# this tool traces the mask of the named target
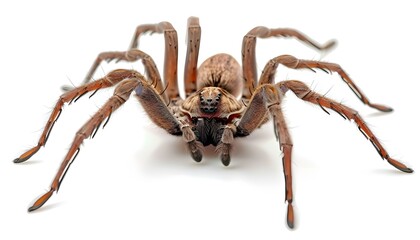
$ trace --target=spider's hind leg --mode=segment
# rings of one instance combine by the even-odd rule
[[[94,74],[99,66],[103,61],[109,62],[115,59],[117,62],[122,61],[133,62],[141,59],[144,66],[147,78],[155,87],[157,91],[161,92],[165,91],[164,90],[163,84],[158,70],[153,60],[149,55],[142,51],[137,49],[131,49],[131,50],[120,52],[116,51],[110,52],[103,52],[98,55],[91,67],[82,84],[86,84],[92,79]],[[62,90],[67,92],[74,88],[69,86],[65,85],[62,86]],[[166,95],[163,95],[166,101]]]
[[[253,91],[257,85],[258,74],[257,74],[256,51],[256,42],[257,38],[284,37],[293,37],[320,51],[328,51],[332,49],[336,44],[335,40],[331,40],[323,45],[319,44],[302,33],[296,30],[287,28],[268,28],[263,26],[259,26],[252,29],[244,36],[242,44],[242,63],[244,79],[244,82],[242,99],[246,101],[250,99]]]

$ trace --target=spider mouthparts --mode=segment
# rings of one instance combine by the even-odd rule
[[[194,151],[196,152],[191,152],[191,155],[194,160],[194,161],[198,162],[201,162],[202,158],[202,153],[199,151]]]
[[[221,157],[222,164],[227,167],[228,166],[229,166],[231,159],[230,160],[230,155],[228,154],[222,154]]]

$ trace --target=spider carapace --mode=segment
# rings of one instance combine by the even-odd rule
[[[274,132],[283,153],[282,159],[284,168],[287,208],[287,223],[290,228],[294,227],[294,222],[291,158],[293,144],[282,112],[281,105],[286,92],[291,91],[300,99],[320,106],[322,110],[328,113],[327,109],[333,110],[345,119],[353,120],[363,135],[370,141],[381,157],[396,168],[404,172],[411,173],[412,169],[391,157],[366,124],[357,111],[313,91],[305,83],[295,80],[280,81],[276,83],[274,75],[279,64],[292,69],[319,69],[325,72],[338,74],[364,104],[383,112],[389,112],[393,110],[383,105],[371,103],[342,68],[337,64],[325,62],[299,59],[289,55],[280,55],[269,60],[259,77],[256,66],[256,38],[293,37],[321,51],[328,51],[336,42],[331,41],[324,45],[320,45],[295,29],[279,28],[270,29],[262,26],[253,28],[244,36],[242,44],[242,66],[229,54],[217,54],[209,58],[197,67],[201,33],[198,17],[189,17],[187,27],[187,50],[184,73],[185,100],[180,96],[177,82],[178,54],[178,42],[177,33],[169,22],[141,25],[137,27],[128,51],[116,52],[104,52],[99,54],[81,86],[77,87],[64,87],[65,93],[60,96],[49,118],[37,145],[14,160],[15,163],[24,162],[37,152],[46,142],[54,124],[57,120],[64,104],[74,102],[87,93],[93,94],[100,89],[115,86],[114,94],[78,131],[52,183],[49,191],[37,199],[28,210],[32,211],[39,208],[57,191],[68,169],[75,158],[84,139],[95,136],[100,126],[105,126],[113,112],[128,100],[133,92],[153,122],[170,134],[181,136],[194,160],[198,162],[202,160],[201,145],[214,145],[220,154],[222,163],[226,166],[230,163],[230,151],[236,137],[245,137],[271,119],[274,123]],[[163,33],[165,41],[165,54],[162,80],[152,58],[138,48],[139,37],[146,32]],[[112,60],[134,61],[141,60],[145,68],[145,75],[134,70],[120,69],[112,71],[102,78],[91,81],[93,75],[101,62]]]

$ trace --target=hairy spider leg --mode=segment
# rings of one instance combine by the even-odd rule
[[[377,151],[381,157],[383,159],[387,160],[389,164],[390,164],[399,170],[407,173],[411,173],[414,171],[402,163],[390,157],[388,153],[376,137],[356,110],[353,109],[321,95],[309,89],[303,82],[290,80],[279,83],[280,87],[283,88],[289,89],[295,93],[301,99],[318,105],[325,111],[324,107],[332,110],[336,112],[344,118],[349,120],[353,120],[363,135],[370,141]]]
[[[184,85],[185,89],[186,97],[190,96],[193,93],[197,91],[197,66],[200,44],[201,32],[201,28],[199,24],[199,19],[196,17],[189,17],[187,24],[187,50],[184,69]]]
[[[274,85],[274,74],[279,62],[282,63],[280,56],[268,62],[261,75],[258,86],[255,90],[240,121],[236,128],[235,136],[240,137],[249,135],[254,130],[267,120],[267,111],[269,111],[274,123],[275,136],[280,139],[280,148],[283,153],[283,165],[286,189],[285,198],[288,203],[287,214],[287,223],[290,228],[294,228],[294,219],[292,181],[291,157],[293,144],[283,115],[281,109],[281,102],[284,95],[290,89],[301,99],[320,105],[323,110],[326,111],[323,107],[329,108],[340,114],[345,119],[352,119],[367,139],[369,139],[382,158],[387,160],[391,165],[400,170],[407,173],[413,172],[413,170],[400,162],[390,157],[388,153],[375,136],[357,112],[350,108],[318,94],[310,90],[304,83],[297,81],[283,81]],[[317,62],[315,66],[321,66],[325,68],[325,66]],[[332,67],[327,69],[331,71]],[[334,70],[338,71],[336,67]]]
[[[68,152],[59,168],[55,177],[54,178],[49,191],[38,198],[28,210],[29,211],[33,211],[43,206],[52,195],[54,191],[58,191],[63,180],[70,166],[79,152],[82,143],[84,139],[94,136],[97,130],[101,125],[103,121],[110,117],[111,113],[117,109],[128,100],[132,92],[139,84],[146,83],[145,79],[143,77],[127,78],[117,85],[114,94],[90,119],[87,123],[83,125],[79,131],[77,132]]]
[[[287,212],[287,224],[290,228],[294,228],[294,212],[292,203],[293,201],[292,178],[291,161],[291,157],[293,144],[288,130],[284,116],[281,110],[281,105],[284,93],[278,85],[268,84],[258,86],[255,90],[254,93],[242,118],[241,118],[237,127],[237,136],[245,136],[249,134],[260,126],[262,121],[265,121],[267,110],[272,117],[274,124],[275,136],[278,137],[280,150],[283,152],[283,159],[282,157],[285,180],[285,199],[288,203]]]
[[[261,79],[266,79],[259,84],[272,83],[273,81],[274,75],[279,63],[287,67],[293,69],[309,69],[315,72],[314,68],[319,69],[327,73],[335,72],[339,74],[342,79],[360,100],[365,104],[380,111],[385,112],[391,112],[393,109],[384,105],[371,103],[368,99],[357,86],[340,65],[333,63],[324,62],[318,61],[306,60],[298,59],[292,56],[288,55],[282,55],[277,57],[270,60],[265,67],[262,74]]]
[[[111,77],[118,71],[127,73],[125,77],[121,74],[122,79],[118,79],[118,81],[109,81],[115,84],[119,82],[115,89],[114,94],[90,120],[77,132],[72,144],[59,169],[51,185],[50,190],[37,199],[27,211],[33,211],[39,208],[45,204],[55,191],[58,192],[61,184],[69,168],[79,152],[83,140],[89,137],[93,138],[104,120],[104,127],[107,123],[111,114],[128,100],[133,91],[146,112],[154,123],[168,132],[173,135],[181,135],[188,146],[192,156],[197,162],[201,161],[202,155],[198,142],[196,141],[194,133],[183,117],[175,117],[154,86],[140,74],[134,71],[126,70],[115,70],[106,76]],[[65,94],[70,94],[78,89],[75,89]],[[86,85],[89,86],[99,81],[99,80]],[[85,93],[76,96],[76,100]],[[133,73],[130,76],[128,73]]]
[[[250,99],[257,85],[258,73],[257,75],[256,52],[256,38],[283,37],[293,37],[301,41],[318,50],[322,51],[326,51],[331,50],[336,43],[333,39],[322,46],[300,32],[296,30],[287,28],[279,28],[271,29],[263,26],[259,26],[252,29],[244,36],[242,44],[242,62],[244,82],[242,99],[246,101]]]
[[[94,92],[91,96],[98,90],[103,88],[107,88],[115,85],[125,79],[128,78],[138,77],[140,75],[136,71],[130,70],[123,70],[115,70],[111,72],[104,77],[95,81],[82,86],[76,88],[72,90],[61,95],[58,100],[47,122],[36,146],[30,149],[24,153],[14,160],[15,163],[19,163],[23,162],[27,160],[37,152],[41,147],[45,145],[55,123],[59,117],[62,110],[63,105],[66,103],[76,102],[78,99],[89,92],[94,91]]]
[[[290,228],[294,228],[294,213],[292,204],[293,200],[291,158],[293,144],[290,136],[288,132],[286,123],[281,110],[281,104],[282,98],[288,90],[292,90],[297,96],[303,100],[311,102],[319,105],[326,111],[323,107],[328,108],[338,113],[344,118],[353,120],[366,138],[369,139],[382,158],[387,160],[390,164],[399,170],[410,174],[414,171],[402,163],[390,157],[388,153],[357,112],[350,108],[314,92],[309,89],[304,83],[297,81],[285,81],[275,84],[264,84],[257,87],[250,101],[246,110],[237,127],[236,136],[246,136],[261,125],[261,122],[265,120],[265,115],[268,110],[274,122],[276,136],[279,136],[280,143],[280,148],[283,153],[283,162],[286,190],[285,198],[288,203],[287,214],[287,223]]]
[[[147,78],[155,87],[158,92],[164,92],[164,88],[162,82],[159,72],[153,60],[149,55],[142,51],[137,49],[131,49],[131,50],[119,52],[118,51],[110,52],[103,52],[98,55],[91,68],[85,79],[84,84],[88,82],[92,79],[95,72],[99,66],[103,61],[109,62],[115,60],[118,62],[122,60],[129,62],[133,62],[141,59],[144,66]],[[62,89],[66,91],[73,88],[68,86],[63,86]],[[167,96],[164,94],[161,95],[167,102]]]
[[[177,79],[178,49],[178,43],[177,32],[169,22],[161,22],[157,24],[149,24],[139,25],[136,29],[129,47],[128,51],[124,52],[104,52],[99,54],[92,65],[82,84],[88,83],[92,78],[102,61],[111,61],[114,59],[128,61],[130,62],[142,59],[146,69],[146,72],[153,80],[154,76],[160,76],[153,61],[150,57],[146,55],[142,52],[142,54],[132,50],[138,48],[139,39],[142,34],[148,33],[163,33],[165,40],[164,77],[166,88],[163,87],[161,81],[156,81],[158,91],[164,92],[164,99],[178,99],[179,95]],[[69,86],[63,86],[62,90],[67,91],[73,88]]]

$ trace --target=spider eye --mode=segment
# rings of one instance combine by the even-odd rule
[[[219,102],[220,100],[221,94],[219,93],[220,94],[210,95],[206,96],[200,95],[200,108],[202,112],[207,113],[213,113],[217,111]]]

